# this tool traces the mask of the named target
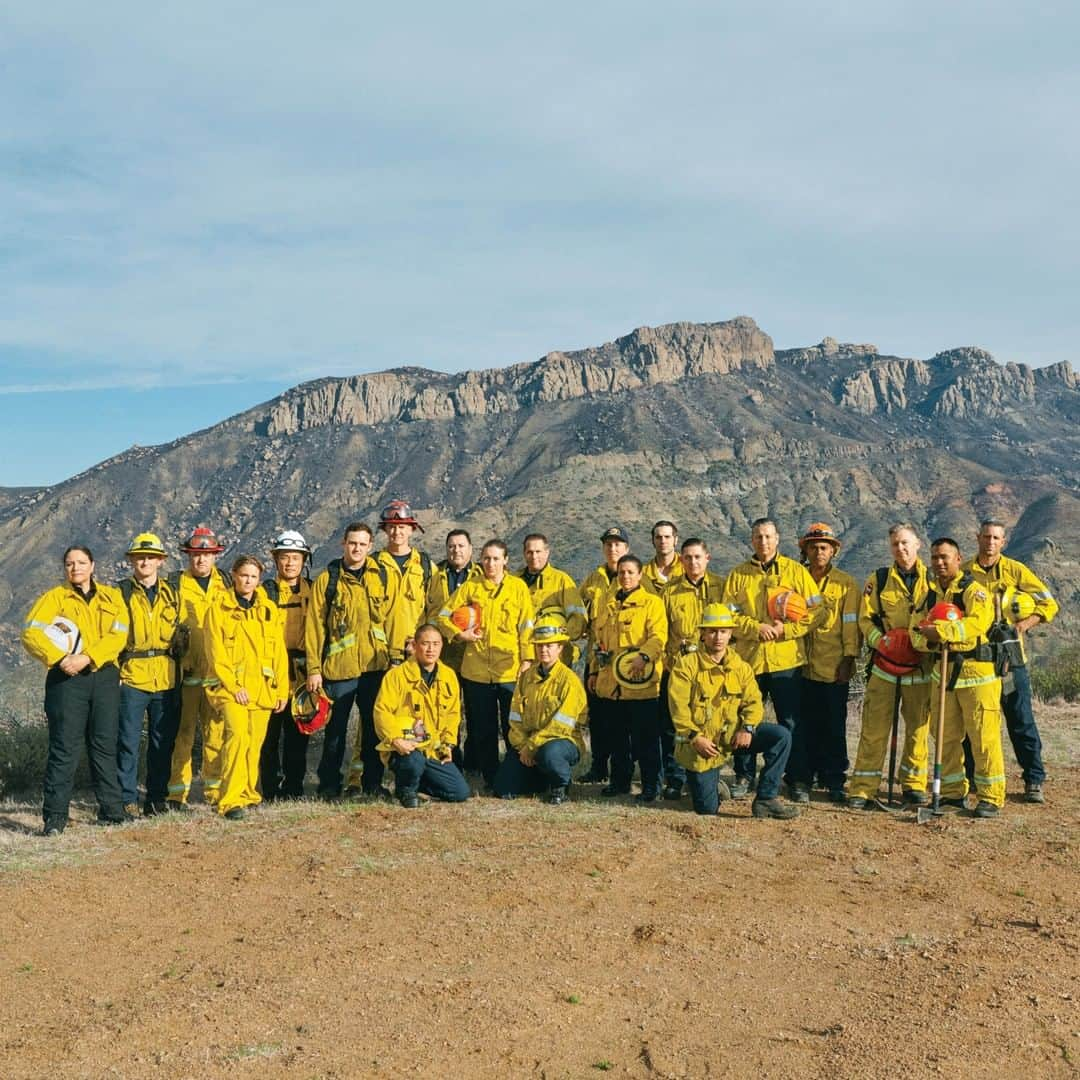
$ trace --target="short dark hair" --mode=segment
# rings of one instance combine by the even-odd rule
[[[635,555],[628,553],[620,557],[617,561],[617,567],[620,567],[624,564],[634,563],[640,572],[642,569],[642,561]]]
[[[374,540],[374,531],[370,526],[362,522],[355,521],[347,524],[344,529],[342,539],[344,540],[350,534],[356,532],[365,532]]]
[[[472,544],[471,536],[467,530],[463,528],[455,528],[448,532],[445,539],[445,543],[448,544],[451,539],[456,536],[463,536],[470,545]]]
[[[483,551],[493,547],[501,549],[505,557],[509,559],[509,554],[508,547],[504,540],[496,538],[490,539],[484,543],[481,550]]]
[[[943,536],[935,539],[931,542],[931,549],[942,546],[950,546],[954,548],[959,555],[961,549],[958,543],[952,538],[947,536]]]
[[[750,526],[752,530],[761,526],[771,524],[778,533],[780,531],[775,520],[767,516],[765,517],[760,517],[752,521]]]
[[[655,537],[656,530],[660,527],[666,526],[671,528],[675,536],[678,537],[678,528],[673,521],[662,519],[655,522],[654,523],[651,528],[651,537]]]
[[[71,553],[77,551],[85,554],[92,564],[95,561],[91,551],[87,546],[80,544],[76,544],[68,547],[64,552],[62,556],[62,564],[66,564],[66,560]]]
[[[1007,525],[1002,521],[995,518],[988,518],[981,521],[979,527],[979,532],[988,527],[992,527],[1001,528],[1007,535]]]
[[[419,637],[422,632],[429,631],[434,631],[442,639],[442,631],[433,622],[424,622],[417,627],[413,635],[414,639]]]
[[[543,543],[545,547],[550,547],[549,540],[545,534],[537,532],[533,532],[525,536],[523,540],[523,547],[531,541],[539,541]]]
[[[685,552],[689,547],[698,546],[702,547],[708,553],[708,548],[706,543],[703,539],[696,537],[692,537],[685,540],[682,544],[680,550],[681,552]]]

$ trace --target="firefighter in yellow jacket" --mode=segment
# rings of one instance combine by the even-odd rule
[[[678,529],[674,522],[664,519],[654,523],[651,530],[651,540],[654,550],[654,557],[643,565],[642,585],[647,589],[664,598],[665,591],[683,576],[683,566],[680,558]]]
[[[139,755],[144,716],[147,730],[146,795],[143,811],[148,817],[166,811],[171,760],[179,723],[180,693],[176,657],[179,650],[180,602],[177,589],[159,572],[167,556],[161,540],[155,533],[145,532],[134,537],[126,553],[133,572],[119,587],[127,608],[129,627],[128,640],[120,658],[120,703],[117,766],[126,812],[137,812]]]
[[[435,623],[450,597],[467,580],[476,580],[482,577],[481,567],[473,560],[473,551],[470,534],[466,529],[456,528],[447,533],[445,544],[446,558],[438,562],[433,569],[427,592],[425,621]],[[452,643],[445,643],[439,661],[449,666],[459,676],[466,643],[460,640]]]
[[[988,637],[994,618],[994,605],[985,587],[961,571],[961,553],[955,540],[944,536],[931,544],[931,563],[935,578],[928,590],[924,608],[912,614],[909,632],[917,650],[948,648],[949,670],[946,685],[943,742],[940,752],[942,766],[941,793],[943,804],[963,807],[969,786],[964,768],[962,747],[965,735],[970,741],[975,761],[974,785],[979,799],[974,815],[980,818],[995,818],[1004,805],[1006,789],[1000,730],[1001,725],[1000,686]],[[935,618],[939,604],[959,607],[959,617]],[[938,693],[931,694],[931,724],[937,728]],[[933,678],[940,686],[940,663],[935,668]]]
[[[894,719],[903,716],[904,734],[899,770],[905,803],[916,806],[927,805],[930,686],[930,659],[914,652],[907,635],[912,613],[924,608],[929,584],[926,566],[919,557],[920,541],[911,523],[897,523],[887,532],[894,563],[873,572],[866,580],[860,602],[858,626],[872,654],[866,681],[858,748],[848,787],[848,807],[858,810],[871,807],[878,793]]]
[[[805,639],[820,623],[824,614],[816,585],[803,565],[779,553],[779,533],[775,522],[768,518],[760,518],[751,523],[750,545],[754,553],[752,558],[734,567],[725,580],[723,601],[734,613],[736,625],[733,647],[754,671],[763,698],[771,698],[779,722],[793,733],[793,745],[787,768],[789,785],[807,770],[799,755],[804,755],[804,746],[797,733],[801,708],[801,670],[806,660]],[[745,798],[754,784],[755,754],[739,751],[734,756],[735,780],[731,791],[734,798]],[[769,596],[777,591],[797,594],[805,603],[807,614],[797,620],[780,619],[769,611]]]
[[[668,638],[664,673],[661,680],[659,703],[663,783],[663,799],[673,801],[680,799],[686,778],[685,770],[675,755],[675,733],[670,713],[668,692],[670,673],[678,658],[697,651],[700,645],[702,612],[708,604],[719,603],[723,592],[723,577],[707,570],[710,556],[705,540],[692,536],[682,543],[679,559],[683,574],[672,577],[662,594],[668,622]]]
[[[560,612],[550,611],[537,618],[532,636],[536,662],[519,676],[513,698],[510,716],[509,747],[496,775],[494,789],[499,798],[512,799],[523,793],[547,792],[547,801],[554,806],[566,802],[573,768],[579,763],[584,747],[583,731],[587,721],[587,708],[584,688],[577,674],[561,660],[562,650],[570,640],[566,621]]]
[[[662,600],[641,586],[642,563],[635,555],[627,554],[618,559],[617,588],[597,596],[590,614],[594,646],[589,665],[588,684],[596,696],[591,716],[600,715],[606,720],[612,738],[611,783],[600,792],[605,798],[630,793],[633,761],[638,760],[642,779],[638,802],[651,803],[657,799],[660,779],[660,743],[658,695],[669,628]]]
[[[999,673],[1003,673],[1002,686],[1002,706],[1008,734],[1025,783],[1025,800],[1032,803],[1044,803],[1043,786],[1045,779],[1041,740],[1034,716],[1027,653],[1024,644],[1025,633],[1040,623],[1051,623],[1058,611],[1058,604],[1045,583],[1024,564],[1003,554],[1007,541],[1006,527],[1001,521],[989,519],[982,522],[977,537],[978,555],[964,563],[962,569],[992,594],[1005,599],[999,635],[993,634]],[[970,781],[974,764],[966,747],[966,763]]]
[[[493,783],[499,763],[499,735],[508,740],[510,704],[519,672],[532,664],[533,606],[525,583],[507,572],[508,548],[502,540],[488,540],[481,552],[482,578],[467,581],[456,590],[440,613],[437,624],[445,639],[452,641],[459,639],[466,643],[462,664],[462,682],[468,726],[465,751],[467,759],[475,760],[489,789]],[[454,621],[454,612],[476,604],[480,614],[479,624],[462,629]]]
[[[523,541],[523,567],[517,574],[527,585],[537,618],[549,611],[560,613],[568,636],[562,651],[562,660],[571,668],[576,658],[573,642],[585,637],[587,617],[584,601],[576,584],[569,574],[552,565],[550,561],[550,543],[543,533],[530,533]]]
[[[799,542],[805,564],[823,601],[824,619],[806,639],[807,661],[803,669],[800,732],[805,747],[798,757],[804,769],[802,776],[793,776],[795,802],[810,802],[810,790],[815,779],[828,790],[831,801],[843,804],[846,800],[844,788],[848,764],[846,727],[849,686],[862,646],[858,623],[860,591],[854,578],[833,564],[842,544],[829,524],[819,522],[810,525]]]
[[[94,580],[94,559],[88,547],[72,545],[63,554],[66,582],[45,592],[33,605],[25,620],[21,641],[29,653],[47,668],[44,709],[48,720],[49,740],[43,799],[44,836],[59,835],[66,828],[74,778],[83,744],[87,750],[100,822],[117,825],[130,819],[124,812],[116,765],[119,676],[117,660],[128,638],[127,618],[120,590]]]
[[[410,658],[390,670],[382,681],[375,705],[375,726],[379,739],[378,748],[395,776],[396,795],[402,807],[418,808],[420,791],[441,801],[458,802],[467,800],[471,793],[465,778],[451,759],[457,743],[461,714],[461,693],[455,673],[438,659],[444,644],[441,631],[433,624],[423,624],[415,631],[413,652]]]
[[[798,810],[781,802],[777,795],[791,744],[790,732],[780,724],[762,723],[763,705],[753,670],[728,646],[736,623],[728,606],[717,603],[706,604],[699,619],[700,649],[680,656],[673,667],[669,685],[670,708],[676,735],[676,754],[685,771],[695,813],[715,815],[722,795],[728,795],[726,785],[721,789],[719,770],[737,750],[750,750],[763,754],[764,767],[752,807],[753,817],[788,819],[797,816]]]
[[[307,689],[313,693],[322,690],[333,702],[329,721],[324,730],[323,750],[318,767],[318,795],[326,800],[339,798],[342,788],[342,766],[346,749],[348,722],[354,703],[359,711],[360,763],[350,766],[350,788],[353,774],[362,770],[362,792],[372,797],[382,793],[383,767],[374,726],[374,703],[380,682],[389,663],[389,641],[384,621],[392,598],[392,579],[370,552],[373,536],[370,526],[353,521],[344,527],[341,558],[332,560],[314,581],[305,626],[305,660],[307,668]]]
[[[428,590],[434,569],[431,558],[424,552],[412,546],[412,537],[423,530],[408,504],[400,500],[393,500],[383,509],[378,526],[386,533],[386,546],[375,556],[391,581],[389,605],[386,620],[391,663],[399,663],[409,655],[415,630],[424,620],[427,607]]]
[[[181,637],[187,640],[180,661],[182,686],[180,722],[172,753],[168,793],[169,809],[186,810],[193,774],[192,756],[196,729],[200,730],[202,741],[201,770],[204,798],[211,805],[216,805],[221,785],[221,753],[224,734],[223,719],[214,707],[209,691],[217,684],[210,669],[204,638],[205,626],[209,611],[217,601],[232,591],[232,581],[215,565],[224,548],[210,528],[198,526],[179,550],[187,556],[188,568],[170,581],[178,591],[181,614]]]
[[[206,639],[210,665],[217,684],[209,691],[223,718],[222,783],[217,812],[229,820],[243,819],[246,809],[261,802],[258,786],[260,752],[271,712],[280,712],[289,700],[289,669],[282,621],[276,606],[259,586],[264,567],[253,555],[241,555],[231,567],[234,589],[211,608],[207,618]]]
[[[600,536],[604,561],[584,579],[579,589],[588,619],[603,594],[616,587],[617,560],[629,552],[629,536],[621,526],[615,525],[606,529]],[[602,707],[598,710],[594,693],[586,686],[586,694],[590,719],[589,734],[591,761],[589,769],[580,779],[583,783],[608,782],[612,742],[612,737],[608,717]],[[594,651],[594,638],[591,622],[586,623],[586,668]]]
[[[310,736],[300,731],[293,718],[291,705],[292,695],[307,679],[305,644],[307,614],[311,597],[311,582],[304,572],[311,558],[311,550],[302,534],[294,530],[283,530],[273,541],[270,550],[276,569],[275,576],[263,583],[263,590],[277,608],[281,619],[289,664],[289,700],[280,712],[271,713],[260,759],[260,791],[264,802],[272,802],[279,798],[297,799],[303,797],[307,749]]]

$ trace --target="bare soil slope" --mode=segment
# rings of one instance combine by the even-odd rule
[[[795,823],[754,821],[746,804],[726,804],[715,821],[696,818],[685,804],[659,809],[603,805],[584,787],[567,807],[477,799],[462,807],[277,805],[242,823],[225,823],[204,812],[107,830],[77,823],[50,844],[28,836],[36,818],[29,803],[0,809],[0,904],[0,1075],[7,1077],[365,1077],[369,1076],[706,1077],[1075,1076],[1080,1056],[1077,836],[1079,769],[1057,769],[1047,807],[1017,802],[1015,782],[1003,820],[984,823],[952,814],[924,827],[907,815],[846,812],[819,801]]]

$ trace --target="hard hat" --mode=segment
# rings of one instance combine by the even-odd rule
[[[878,641],[873,656],[873,665],[892,676],[902,676],[910,674],[920,664],[921,654],[913,648],[908,630],[902,628],[894,628],[885,633]]]
[[[733,614],[729,606],[721,603],[710,603],[705,606],[698,624],[699,629],[734,628],[735,622]]]
[[[1009,586],[1002,594],[1001,602],[1002,608],[1002,614],[1007,621],[1013,624],[1021,621],[1034,613],[1036,606],[1036,601],[1031,595]]]
[[[422,532],[424,531],[419,522],[415,517],[409,505],[404,500],[392,500],[382,511],[379,524],[383,528],[391,524],[405,524],[410,525]]]
[[[293,530],[286,530],[275,536],[270,549],[271,553],[284,552],[300,552],[306,557],[311,557],[311,550],[302,534]]]
[[[204,526],[196,527],[187,541],[180,545],[180,550],[186,554],[201,553],[220,554],[225,550],[212,530]]]
[[[650,681],[655,673],[655,662],[645,655],[645,664],[640,676],[634,676],[631,672],[631,665],[635,657],[643,654],[637,647],[631,647],[620,652],[612,660],[612,672],[617,683],[628,688],[638,687]]]
[[[42,631],[48,640],[57,647],[69,655],[77,653],[81,646],[81,633],[77,625],[67,617],[57,616],[52,623],[44,627]]]
[[[533,630],[533,645],[568,642],[570,640],[564,618],[561,612],[550,611],[542,615],[536,620]]]
[[[806,545],[812,541],[823,540],[833,545],[834,553],[840,551],[841,543],[830,525],[820,522],[816,522],[809,525],[805,533],[799,540],[800,550],[805,552]]]
[[[451,614],[451,623],[460,630],[481,629],[483,611],[482,606],[477,602],[464,605],[454,610]]]
[[[160,538],[152,532],[143,532],[133,538],[126,553],[127,556],[142,555],[153,555],[166,557],[166,552]]]
[[[935,622],[942,621],[954,622],[963,618],[963,612],[958,606],[950,602],[938,601],[929,611],[919,625],[921,629],[931,628]]]
[[[794,591],[785,587],[779,586],[768,589],[767,609],[770,618],[776,621],[798,622],[806,616],[808,609],[806,601],[801,595]]]
[[[306,686],[301,684],[293,694],[291,702],[291,711],[293,719],[300,732],[309,735],[323,728],[328,720],[332,703],[330,698],[320,691],[313,694],[307,690]]]

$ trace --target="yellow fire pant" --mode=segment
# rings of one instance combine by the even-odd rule
[[[201,772],[206,802],[216,804],[221,784],[221,754],[224,736],[223,720],[210,698],[206,687],[197,685],[183,685],[181,692],[181,717],[171,761],[171,772],[168,789],[168,799],[186,803],[190,790],[192,778],[192,754],[197,723],[201,728],[203,747]]]
[[[224,742],[222,752],[221,794],[217,804],[219,815],[233,809],[256,805],[263,800],[257,789],[259,777],[259,758],[268,727],[270,711],[232,703],[223,705]]]
[[[960,687],[946,693],[942,754],[942,774],[941,795],[945,798],[958,798],[967,794],[969,787],[965,772],[962,744],[965,734],[970,738],[975,764],[975,789],[980,799],[1002,808],[1005,802],[1006,782],[1001,733],[1000,680],[996,679],[976,686]],[[935,688],[932,705],[932,723],[936,732],[938,704],[938,695]]]
[[[867,680],[860,735],[855,765],[849,782],[849,796],[876,799],[889,747],[897,683],[879,677],[874,669]],[[905,791],[925,791],[927,787],[929,754],[929,709],[930,687],[928,683],[901,682],[900,711],[903,718],[904,737],[899,767],[900,784]]]

